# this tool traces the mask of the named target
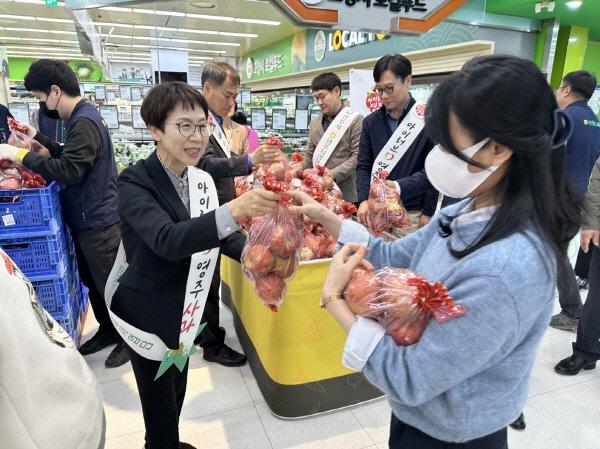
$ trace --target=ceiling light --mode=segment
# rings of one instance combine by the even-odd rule
[[[19,37],[1,36],[0,40],[23,41],[39,42],[43,42],[47,43],[49,39],[35,38],[23,38]],[[53,40],[53,43],[62,43],[73,44],[78,45],[78,42],[74,41],[64,40]]]
[[[570,9],[574,9],[573,10],[577,9],[582,5],[582,1],[580,0],[570,0],[572,1],[568,1],[564,4]]]
[[[131,13],[133,9],[129,8],[117,7],[102,7],[101,10],[104,10],[116,12],[124,12]]]
[[[252,33],[244,33],[224,32],[219,32],[220,35],[229,36],[243,37],[254,38],[258,37],[258,34]]]
[[[22,46],[4,45],[4,48],[9,49],[16,49],[29,50],[42,51],[57,52],[55,51],[72,52],[76,52],[80,53],[82,51],[78,48],[55,47],[40,47],[26,46]]]
[[[13,2],[18,3],[23,3],[34,4],[45,5],[45,0],[12,0]],[[56,3],[59,6],[64,6],[64,2],[60,1]]]
[[[234,18],[235,22],[244,23],[257,24],[274,26],[278,26],[282,23],[278,21],[262,20],[258,19],[254,19]]]
[[[197,1],[191,3],[191,6],[198,8],[205,9],[211,9],[216,7],[216,5],[211,3],[205,2]]]
[[[134,7],[133,12],[142,14],[159,15],[164,16],[168,16],[185,17],[187,13],[180,12],[164,11],[160,10],[156,10],[140,9],[135,8]]]
[[[64,19],[51,18],[41,17],[36,17],[36,20],[39,21],[51,22],[62,23],[67,23],[72,24],[73,22],[72,20]]]
[[[40,54],[43,52],[7,52],[7,56],[20,57],[25,57],[32,58],[30,57],[41,59],[52,59],[56,58],[73,59],[89,59],[89,56],[73,54]]]
[[[94,25],[102,26],[117,27],[128,28],[132,28],[135,26],[131,24],[116,23],[114,22],[94,22]]]
[[[187,13],[185,17],[192,18],[221,21],[234,21],[235,19],[234,17],[224,16],[217,16],[201,14]]]
[[[30,16],[24,16],[5,14],[0,14],[0,18],[12,19],[23,20],[35,20],[35,18]]]
[[[64,34],[75,35],[78,34],[74,31],[70,31],[54,30],[35,30],[38,31],[46,31],[52,34]],[[32,30],[28,30],[26,31],[30,31]]]
[[[204,30],[188,29],[180,28],[176,31],[191,33],[198,34],[203,34],[216,35],[220,34],[218,31]]]
[[[578,38],[576,37],[571,37],[573,38],[569,38],[568,41],[572,43],[577,42],[578,40]]]

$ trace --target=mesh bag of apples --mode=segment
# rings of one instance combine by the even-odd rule
[[[465,311],[464,306],[455,303],[449,295],[445,286],[438,282],[431,283],[409,270],[394,268],[384,268],[374,271],[369,271],[360,267],[355,269],[349,282],[344,291],[344,296],[351,310],[357,315],[376,319],[385,327],[387,332],[398,345],[408,346],[417,342],[420,338],[432,316],[440,324],[454,318],[462,316]]]
[[[367,217],[371,233],[376,236],[381,235],[386,229],[409,227],[411,224],[408,214],[401,201],[398,193],[395,189],[388,187],[385,183],[389,173],[380,170],[376,179],[372,181],[369,192]]]
[[[336,240],[319,224],[305,217],[291,215],[287,207],[290,198],[284,198],[272,214],[264,218],[250,217],[242,219],[241,225],[248,233],[248,238],[242,254],[242,264],[244,272],[254,284],[255,291],[266,306],[275,312],[281,306],[286,289],[286,283],[295,273],[300,261],[327,258],[332,257],[335,250]],[[236,179],[236,192],[238,196],[258,185],[276,192],[283,192],[296,189],[304,191],[335,212],[349,219],[356,210],[355,205],[343,201],[341,190],[336,186],[330,171],[323,167],[302,170],[303,155],[295,152],[291,157],[291,163],[283,153],[278,161],[261,165],[249,177]],[[284,144],[277,138],[271,135],[264,143],[282,148]]]

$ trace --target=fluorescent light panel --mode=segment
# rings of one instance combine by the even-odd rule
[[[255,38],[259,36],[255,33],[243,33],[227,32],[208,30],[200,30],[183,28],[167,27],[144,25],[136,25],[113,22],[94,22],[94,25],[101,26],[105,26],[119,28],[153,30],[191,33],[198,34],[219,35],[226,36],[242,37]]]
[[[160,37],[156,38],[152,36],[137,36],[119,35],[102,33],[101,36],[106,37],[119,39],[136,40],[142,40],[155,41],[157,40],[162,41],[184,43],[206,45],[218,45],[225,46],[238,47],[241,45],[239,43],[196,40],[184,39],[170,38]]]
[[[178,12],[174,11],[155,10],[135,8],[104,7],[99,9],[117,12],[137,13],[149,15],[170,16],[191,18],[207,20],[232,22],[256,24],[275,26],[279,26],[282,22],[269,20],[253,19],[249,19],[237,17],[200,14]]]

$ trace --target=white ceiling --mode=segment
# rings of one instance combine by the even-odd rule
[[[94,9],[87,10],[102,38],[104,50],[111,61],[150,62],[149,48],[154,46],[187,49],[191,63],[199,64],[213,58],[241,56],[250,51],[270,44],[294,32],[294,27],[277,9],[265,0],[208,0],[204,1],[165,1],[131,3],[118,7]],[[47,57],[51,55],[74,58],[80,54],[78,41],[71,15],[65,10],[62,1],[57,8],[45,6],[44,0],[0,0],[0,45],[6,47],[10,56]],[[210,8],[199,8],[195,4],[208,6],[215,5]]]

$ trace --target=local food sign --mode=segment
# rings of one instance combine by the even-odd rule
[[[325,58],[326,52],[333,52],[342,50],[375,41],[389,38],[391,35],[384,33],[376,33],[360,32],[344,30],[336,30],[327,33],[320,29],[315,36],[314,43],[314,54],[316,62],[320,62]]]
[[[373,31],[378,32],[387,31],[395,33],[422,33],[428,31],[466,3],[466,0],[270,0],[299,25],[310,26],[320,26],[337,27],[349,30]]]

